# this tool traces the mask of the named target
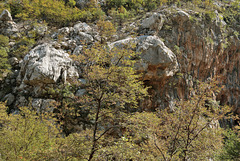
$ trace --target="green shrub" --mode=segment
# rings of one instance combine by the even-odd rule
[[[229,131],[226,131],[224,135],[225,135],[225,139],[223,148],[220,153],[219,158],[221,160],[239,160],[240,158],[240,139],[238,135],[233,131],[231,130],[227,130]]]
[[[216,18],[216,15],[214,11],[206,11],[205,16],[206,20],[211,21],[215,18]]]
[[[10,10],[9,6],[4,3],[0,1],[0,15],[4,9],[6,9]]]
[[[7,47],[9,43],[9,38],[6,36],[0,35],[0,46],[3,47]]]
[[[55,140],[59,131],[54,123],[54,121],[50,115],[44,114],[40,114],[30,110],[26,107],[20,108],[19,114],[12,114],[8,115],[6,111],[7,107],[2,103],[0,103],[0,122],[1,126],[0,131],[0,160],[38,160],[39,157],[43,159],[40,160],[44,160],[47,158],[43,158],[44,154],[49,153],[54,149],[55,145]]]
[[[8,56],[6,48],[2,47],[0,47],[0,79],[5,76],[6,76],[6,75],[10,70],[11,67],[8,61]]]
[[[77,3],[73,0],[69,0],[68,4],[70,7],[74,7],[76,4]]]
[[[4,77],[10,70],[11,67],[9,63],[8,62],[8,56],[7,52],[9,51],[8,46],[9,42],[9,38],[5,36],[1,35],[0,36],[0,79]]]
[[[31,49],[35,44],[36,43],[34,39],[32,38],[28,38],[24,36],[25,37],[23,37],[19,40],[16,42],[16,48],[12,49],[10,50],[12,50],[11,53],[12,54],[16,57],[19,58],[23,58]]]

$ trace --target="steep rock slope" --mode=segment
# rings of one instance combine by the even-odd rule
[[[156,82],[150,79],[149,82],[153,86],[157,101],[155,101],[156,107],[164,105],[161,103],[165,101],[165,106],[169,106],[174,99],[187,97],[188,89],[187,87],[193,86],[196,80],[201,80],[203,81],[214,76],[218,76],[221,84],[226,86],[218,96],[218,100],[220,100],[221,104],[226,104],[233,105],[235,112],[240,113],[240,63],[239,65],[240,57],[240,43],[238,35],[234,34],[237,32],[237,28],[229,28],[223,19],[222,15],[215,11],[215,17],[211,18],[206,14],[195,12],[191,10],[184,11],[177,8],[168,9],[170,8],[159,11],[159,12],[152,15],[157,15],[158,19],[165,19],[160,21],[158,20],[154,21],[156,28],[150,27],[146,30],[140,30],[140,34],[154,34],[163,39],[166,46],[170,48],[176,55],[179,63],[180,70],[182,77],[173,76],[170,80],[163,85],[162,82]],[[143,24],[148,21],[142,20]],[[148,26],[154,26],[153,24]],[[152,19],[151,17],[147,19]]]
[[[141,58],[135,68],[144,73],[143,81],[148,85],[152,87],[149,91],[152,97],[144,102],[142,106],[150,109],[170,107],[170,109],[174,108],[174,103],[177,99],[188,98],[189,87],[193,87],[197,80],[205,80],[215,76],[219,76],[219,80],[225,87],[217,98],[221,104],[228,104],[233,106],[235,112],[240,113],[240,63],[240,42],[237,33],[239,28],[230,28],[224,20],[222,15],[215,11],[213,17],[206,13],[202,13],[190,10],[182,10],[175,7],[162,9],[157,12],[147,14],[147,17],[123,26],[119,31],[123,38],[115,42],[109,42],[109,46],[123,47],[127,44],[132,43],[136,45],[136,51],[142,52]],[[37,46],[26,56],[21,65],[21,70],[16,70],[10,78],[13,80],[7,79],[2,85],[0,94],[3,100],[9,100],[9,104],[26,105],[28,97],[33,97],[37,108],[41,102],[49,102],[42,92],[45,86],[50,86],[54,87],[58,82],[78,77],[77,69],[74,69],[73,65],[66,53],[79,55],[84,45],[90,46],[96,42],[102,40],[94,25],[90,25],[80,22],[71,27],[66,27],[59,29],[54,33],[50,33],[52,40],[47,44],[41,44]],[[9,12],[5,11],[1,16],[6,17],[7,21],[3,17],[2,21],[14,23]],[[11,87],[11,90],[4,90],[7,81],[8,82],[15,82],[18,75],[16,87]],[[137,38],[129,38],[129,33],[128,28],[133,31],[137,31]],[[0,31],[5,31],[3,26]],[[15,30],[11,34],[15,34]]]

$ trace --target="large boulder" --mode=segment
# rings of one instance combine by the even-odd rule
[[[144,74],[142,80],[148,85],[152,87],[149,91],[149,94],[152,95],[151,100],[146,100],[140,105],[144,108],[152,108],[150,109],[170,107],[173,110],[174,102],[174,95],[173,90],[165,90],[163,87],[167,88],[169,83],[175,76],[179,69],[176,55],[167,47],[159,37],[155,36],[141,36],[134,38],[128,38],[114,42],[114,43],[109,44],[109,48],[118,47],[125,47],[131,44],[136,45],[136,51],[141,53],[140,58],[136,64],[136,69]]]
[[[88,0],[76,0],[76,6],[81,9],[82,9],[86,7],[88,3]]]
[[[9,11],[5,9],[6,10],[3,10],[0,16],[0,34],[7,35],[5,36],[10,36],[18,32],[18,28],[16,24],[13,20],[11,15]]]
[[[50,45],[45,43],[46,44],[39,45],[32,49],[29,54],[26,55],[21,65],[21,68],[20,73],[17,80],[20,82],[20,87],[19,85],[18,89],[23,91],[24,90],[32,89],[33,90],[35,95],[39,95],[41,93],[41,89],[51,84],[55,84],[59,82],[64,82],[64,83],[78,77],[78,75],[77,71],[73,65],[72,64],[72,60],[70,59],[68,54],[61,50],[58,50],[54,48]]]
[[[75,28],[73,29],[80,32],[84,32],[89,33],[93,31],[93,30],[89,25],[85,23],[80,22],[76,24],[75,24],[73,28]]]
[[[158,13],[153,13],[151,16],[143,20],[141,24],[141,28],[143,29],[147,28],[145,29],[156,30],[160,30],[162,28],[164,20],[163,15]]]
[[[143,62],[148,64],[148,67],[147,72],[144,79],[148,79],[166,77],[173,76],[178,70],[178,66],[177,59],[174,53],[168,48],[165,45],[158,37],[154,36],[139,36],[138,39],[137,51],[141,53],[141,57],[143,61]]]
[[[6,10],[3,10],[0,16],[0,20],[3,21],[12,21],[13,20],[11,15],[9,11],[5,9]]]
[[[36,98],[34,99],[33,99],[31,103],[32,103],[32,107],[38,111],[36,112],[53,112],[54,107],[53,106],[56,101],[52,99],[46,99]]]
[[[144,78],[144,80],[153,80],[151,79],[159,80],[172,76],[178,71],[178,65],[177,60],[175,55],[170,49],[166,47],[162,41],[156,36],[140,36],[136,38],[125,38],[127,39],[117,41],[109,45],[111,47],[109,48],[118,47],[124,47],[124,45],[133,44],[137,45],[136,46],[136,50],[137,52],[141,52],[141,59],[136,65],[137,70],[145,73]]]
[[[98,32],[87,24],[85,23],[80,22],[76,24],[75,23],[74,27],[65,27],[60,29],[55,33],[51,36],[55,41],[54,40],[54,44],[55,48],[61,48],[65,50],[65,51],[69,53],[73,53],[76,48],[77,47],[84,44],[84,45],[88,44],[89,45],[93,43],[94,41],[98,41]]]

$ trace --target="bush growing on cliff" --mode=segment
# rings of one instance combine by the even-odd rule
[[[9,38],[5,36],[1,35],[0,36],[0,80],[3,76],[7,76],[6,75],[10,70],[11,67],[8,61],[8,56],[7,52],[9,51],[8,46],[9,42]]]
[[[230,108],[226,106],[219,106],[217,102],[213,98],[215,93],[220,91],[215,82],[211,82],[209,83],[202,83],[194,90],[192,90],[192,96],[186,101],[182,100],[176,103],[175,111],[170,111],[167,109],[153,113],[138,113],[133,116],[128,118],[128,123],[127,127],[128,135],[125,136],[131,143],[139,145],[139,151],[144,153],[150,157],[154,157],[157,160],[205,160],[206,158],[213,159],[215,154],[221,149],[223,141],[222,135],[223,131],[218,125],[218,121],[225,117],[226,114],[230,112]]]
[[[35,44],[36,43],[34,39],[33,38],[29,38],[25,36],[22,37],[16,40],[16,46],[15,44],[14,48],[11,49],[11,54],[14,54],[12,55],[18,58],[23,58],[31,49]]]
[[[99,32],[99,33],[101,37],[101,42],[102,44],[113,36],[116,32],[116,30],[114,26],[110,21],[100,20],[99,20],[96,25],[97,25]],[[105,38],[107,40],[102,40]]]

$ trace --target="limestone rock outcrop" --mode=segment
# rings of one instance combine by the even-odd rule
[[[150,80],[155,81],[153,80],[163,81],[161,80],[168,78],[166,77],[173,76],[178,70],[178,65],[176,57],[174,53],[168,48],[165,45],[157,36],[140,36],[136,38],[129,38],[117,41],[109,45],[111,48],[116,47],[123,47],[129,44],[137,45],[136,46],[136,51],[141,53],[139,62],[136,65],[137,70],[145,73],[143,79],[146,80]]]
[[[99,39],[99,33],[95,31],[92,27],[85,23],[80,22],[71,27],[65,27],[60,29],[52,35],[52,37],[55,41],[54,42],[54,46],[57,48],[61,48],[68,52],[68,53],[72,53],[75,51],[76,53],[76,48],[79,48],[80,45],[92,44],[93,43]]]
[[[21,65],[21,69],[18,78],[20,85],[17,89],[18,90],[24,91],[26,90],[31,93],[34,92],[33,95],[38,96],[42,94],[41,90],[48,85],[52,84],[56,84],[58,82],[65,82],[67,81],[78,77],[78,74],[75,68],[72,64],[72,60],[69,58],[68,54],[61,50],[58,50],[52,47],[51,45],[47,44],[37,45],[34,49],[33,48],[30,52],[30,53],[25,56],[23,61]],[[30,91],[28,90],[31,89]]]
[[[157,13],[153,13],[151,16],[143,20],[141,24],[141,29],[145,29],[156,30],[161,30],[162,26],[164,22],[164,19],[162,14]]]
[[[220,93],[217,97],[221,104],[227,104],[233,106],[233,110],[240,115],[240,59],[240,42],[239,37],[232,31],[237,31],[237,28],[230,28],[224,21],[223,16],[215,11],[215,17],[211,17],[206,13],[200,13],[190,10],[181,10],[177,8],[166,9],[159,11],[158,14],[164,15],[165,19],[161,30],[154,31],[158,33],[155,35],[164,39],[164,44],[176,54],[180,69],[181,74],[181,78],[175,75],[165,83],[160,82],[156,84],[152,82],[149,84],[153,87],[156,98],[156,107],[163,106],[163,105],[169,107],[173,99],[186,98],[188,91],[188,87],[190,87],[198,80],[204,81],[211,77],[218,76],[221,84],[225,86],[224,90]]]
[[[52,112],[54,108],[54,107],[51,106],[51,104],[52,104],[56,101],[52,99],[44,99],[36,98],[32,100],[32,106],[35,110],[36,109],[37,112]]]
[[[18,28],[16,24],[13,20],[11,15],[9,11],[5,9],[6,10],[3,10],[0,16],[0,34],[7,35],[5,36],[10,36],[18,32]]]

